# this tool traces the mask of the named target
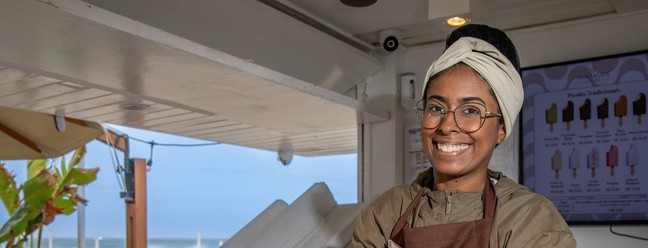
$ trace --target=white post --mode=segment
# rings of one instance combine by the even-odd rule
[[[99,246],[100,240],[102,240],[102,237],[100,236],[98,237],[96,237],[95,240],[95,248],[100,248],[100,244]]]
[[[77,207],[78,225],[78,238],[77,240],[78,246],[76,247],[81,248],[85,248],[85,205],[79,203]],[[78,189],[78,193],[80,197],[85,198],[84,190],[85,186],[79,186]],[[83,157],[78,164],[78,168],[84,168],[84,163],[85,159]]]
[[[53,248],[53,237],[50,231],[48,234],[48,248]]]

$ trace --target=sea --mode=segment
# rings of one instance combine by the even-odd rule
[[[224,239],[216,239],[202,238],[200,242],[200,247],[199,247],[196,239],[170,239],[152,238],[148,240],[148,248],[219,248],[226,240]],[[85,242],[85,248],[126,248],[126,240],[123,238],[104,238],[97,240],[94,238],[87,238]],[[41,242],[41,248],[78,248],[77,238],[53,238],[50,246],[48,238],[44,238]],[[25,248],[30,246],[25,244]]]

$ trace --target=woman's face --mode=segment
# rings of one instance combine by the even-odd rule
[[[468,176],[483,176],[495,146],[503,141],[506,135],[504,128],[497,117],[485,119],[483,126],[477,131],[470,133],[463,133],[457,126],[454,120],[454,113],[448,113],[438,127],[431,129],[422,128],[422,141],[424,150],[435,171],[435,175],[448,179],[455,179]],[[457,65],[443,72],[429,83],[427,94],[428,101],[433,100],[438,101],[446,110],[453,110],[462,103],[479,103],[485,105],[487,111],[499,113],[499,109],[495,98],[488,83],[479,77],[473,69],[465,65]]]

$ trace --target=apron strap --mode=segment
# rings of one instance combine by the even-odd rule
[[[413,210],[419,204],[421,199],[425,192],[428,192],[427,187],[423,187],[417,194],[405,211],[399,218],[394,228],[391,233],[390,239],[400,246],[404,246],[404,233],[403,231],[408,223],[408,220],[412,214]]]
[[[486,184],[483,190],[482,196],[483,208],[483,218],[494,218],[497,203],[497,199],[495,191],[491,181],[490,178],[487,178]]]
[[[495,232],[496,236],[495,244],[489,241],[489,247],[492,243],[495,247],[499,247],[499,233],[497,229],[497,225],[495,219],[495,215],[497,203],[498,202],[495,190],[494,189],[493,184],[489,177],[487,183],[487,184],[482,195],[483,199],[482,198],[484,209],[483,207],[484,219],[492,219],[491,226],[489,227],[490,233]]]

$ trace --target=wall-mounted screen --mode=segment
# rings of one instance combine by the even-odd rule
[[[646,114],[648,89],[648,51],[639,52],[526,68],[522,69],[525,97],[521,117],[521,160],[520,179],[524,185],[551,200],[569,224],[636,223],[648,223],[648,118]]]

